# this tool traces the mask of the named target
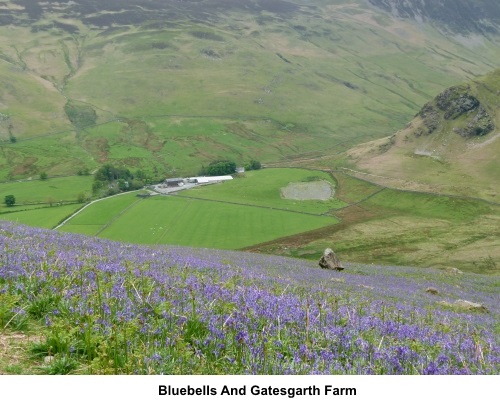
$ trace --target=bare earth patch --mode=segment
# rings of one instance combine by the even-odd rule
[[[27,360],[28,356],[26,352],[28,344],[39,341],[39,337],[29,336],[19,332],[10,332],[0,331],[0,375],[11,374],[21,374],[17,369],[23,369],[22,374],[31,374],[35,371],[31,369],[32,364]]]
[[[328,200],[334,195],[334,191],[332,185],[328,182],[324,180],[319,181],[307,182],[290,183],[288,186],[281,188],[281,193],[282,197],[286,199],[299,200]]]

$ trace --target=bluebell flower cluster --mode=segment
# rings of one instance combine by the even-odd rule
[[[463,274],[452,277],[438,270],[353,264],[347,263],[343,273],[325,271],[308,261],[247,253],[171,246],[137,246],[77,235],[37,229],[0,221],[0,295],[15,298],[10,317],[32,317],[44,325],[47,352],[69,356],[80,362],[85,373],[179,374],[498,374],[500,370],[500,349],[498,331],[500,310],[499,277]],[[458,299],[481,302],[488,311],[470,312],[441,304]],[[437,296],[425,292],[430,286],[440,291]]]

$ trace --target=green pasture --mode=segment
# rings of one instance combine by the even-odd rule
[[[62,227],[60,229],[67,231],[89,235],[97,235],[100,229],[101,229],[111,222],[132,204],[136,203],[138,200],[135,193],[129,193],[104,199],[91,204],[69,221]]]
[[[70,131],[46,137],[26,139],[13,143],[0,144],[0,175],[0,179],[17,179],[36,178],[43,169],[51,176],[74,174],[83,169],[92,171],[106,162],[133,170],[141,169],[157,175],[173,176],[197,174],[201,167],[215,160],[230,159],[242,166],[249,161],[257,158],[263,161],[274,161],[286,159],[291,156],[299,156],[305,153],[321,150],[324,145],[324,140],[291,125],[284,125],[271,120],[248,118],[157,116],[150,116],[135,119],[103,123],[74,132]],[[333,149],[337,141],[333,138],[328,140]]]
[[[356,206],[336,212],[341,221],[338,227],[331,227],[327,234],[320,230],[311,233],[298,244],[292,235],[289,239],[272,242],[260,248],[260,252],[288,255],[304,258],[317,258],[326,246],[332,247],[343,260],[349,262],[372,263],[391,265],[406,265],[443,268],[455,267],[463,271],[492,274],[500,271],[500,209],[496,206],[476,200],[441,196],[430,194],[378,188],[365,181],[337,173],[335,175],[339,183],[339,197],[346,201],[359,202]]]
[[[337,187],[337,197],[343,201],[350,203],[358,202],[364,199],[382,189],[382,187],[365,181],[354,178],[341,172],[335,172],[334,176],[338,184]]]
[[[37,179],[35,180],[14,182],[0,183],[0,204],[4,205],[3,199],[7,195],[14,195],[16,199],[16,205],[20,206],[25,204],[40,203],[44,204],[51,203],[56,203],[59,201],[76,201],[79,194],[82,193],[88,196],[91,194],[91,189],[93,178],[92,176],[71,176],[73,177],[49,178],[43,181]]]
[[[223,183],[199,187],[180,192],[180,195],[218,201],[222,201],[266,207],[285,209],[293,211],[317,214],[325,214],[332,210],[340,208],[346,204],[335,198],[326,201],[316,200],[298,200],[284,199],[280,193],[280,189],[292,183],[322,180],[326,180],[335,188],[335,180],[326,172],[301,169],[263,169],[255,171],[247,171],[242,176]]]
[[[51,229],[55,227],[66,218],[82,207],[84,204],[67,204],[67,205],[48,207],[46,206],[33,209],[10,212],[2,212],[0,215],[0,220],[5,220],[15,222],[32,226]]]
[[[445,220],[453,222],[464,222],[473,220],[481,216],[492,212],[492,206],[484,202],[469,199],[440,196],[430,194],[414,192],[408,192],[386,189],[372,197],[363,204],[364,207],[383,213],[389,211],[396,215],[402,214],[411,216],[417,218],[432,218]]]
[[[89,147],[82,142],[81,137],[70,130],[62,133],[20,140],[15,143],[5,143],[0,146],[0,180],[18,179],[23,180],[30,178],[36,179],[43,170],[50,176],[67,176],[76,175],[79,170],[87,168],[91,171],[100,165],[97,152],[93,155]]]
[[[307,231],[336,223],[336,218],[289,212],[275,209],[243,206],[235,204],[189,199],[174,196],[139,199],[133,194],[115,197],[91,205],[61,228],[62,231],[75,232],[98,236],[110,239],[145,244],[172,244],[216,248],[236,249],[289,235]]]

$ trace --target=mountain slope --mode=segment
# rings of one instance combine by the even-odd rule
[[[487,34],[498,33],[500,26],[500,3],[495,0],[476,0],[472,1],[464,0],[369,0],[370,3],[386,11],[399,18],[411,19],[417,22],[431,22],[442,29],[446,29],[456,33],[466,34],[476,33]]]
[[[470,37],[443,34],[435,25],[396,18],[382,9],[362,0],[342,1],[242,1],[214,0],[180,2],[176,1],[98,1],[44,2],[32,0],[17,0],[0,3],[0,124],[0,179],[30,177],[44,170],[50,175],[73,174],[85,168],[92,170],[105,162],[162,173],[192,173],[203,164],[219,158],[230,158],[241,162],[255,157],[263,161],[282,160],[327,150],[338,152],[359,142],[377,138],[403,125],[424,102],[446,86],[488,71],[499,65],[498,36],[476,32]]]
[[[487,75],[462,85],[450,88],[442,92],[432,101],[426,104],[409,124],[404,129],[389,137],[353,148],[348,154],[360,169],[375,175],[378,183],[406,188],[477,197],[500,203],[500,191],[498,181],[500,166],[498,159],[500,151],[500,105],[499,101],[500,87],[500,69]]]

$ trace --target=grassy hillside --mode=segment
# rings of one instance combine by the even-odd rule
[[[500,191],[498,186],[500,142],[499,132],[500,124],[500,106],[498,102],[498,94],[500,90],[500,69],[487,75],[443,91],[433,100],[425,105],[410,123],[406,127],[390,137],[356,147],[347,152],[348,157],[363,171],[372,174],[352,173],[382,184],[403,188],[479,197],[496,203],[500,202]]]
[[[499,277],[449,273],[411,268],[348,264],[345,271],[332,273],[306,261],[236,252],[174,247],[148,248],[77,235],[30,228],[0,221],[0,244],[8,247],[0,271],[0,324],[3,349],[0,353],[0,373],[5,374],[164,374],[170,375],[209,374],[297,374],[350,374],[414,374],[483,374],[498,375],[500,304],[498,300]]]
[[[476,200],[441,196],[430,193],[401,191],[387,188],[370,183],[342,173],[333,173],[338,183],[337,197],[349,205],[334,212],[341,222],[335,225],[257,245],[246,249],[251,251],[307,258],[317,261],[326,247],[333,248],[342,260],[369,263],[377,263],[442,268],[457,268],[463,271],[487,274],[497,274],[500,270],[500,211],[499,206]]]
[[[476,36],[470,42],[453,35],[445,35],[432,24],[420,26],[409,20],[395,19],[383,10],[360,0],[327,2],[316,0],[307,3],[277,0],[251,3],[216,0],[197,2],[138,2],[102,2],[97,4],[80,1],[59,3],[28,1],[3,2],[0,26],[0,179],[31,177],[45,170],[49,175],[72,174],[85,168],[92,170],[106,162],[162,173],[191,173],[205,163],[218,158],[231,158],[241,162],[254,158],[269,162],[303,155],[342,151],[359,142],[377,138],[400,127],[412,117],[423,103],[446,86],[487,71],[500,64],[496,35]]]
[[[76,201],[80,194],[90,196],[93,178],[90,176],[71,176],[73,177],[51,178],[44,180],[34,179],[22,182],[14,182],[0,183],[0,195],[3,200],[3,196],[11,194],[16,197],[16,205],[21,206],[28,204],[39,203],[47,203],[49,202],[56,203],[60,201]]]
[[[424,21],[433,23],[441,29],[466,36],[471,34],[484,33],[490,34],[497,33],[500,27],[500,4],[495,0],[476,0],[473,2],[466,0],[442,0],[438,1],[426,0],[367,0],[372,4],[385,10],[401,18],[410,19],[416,21]]]

